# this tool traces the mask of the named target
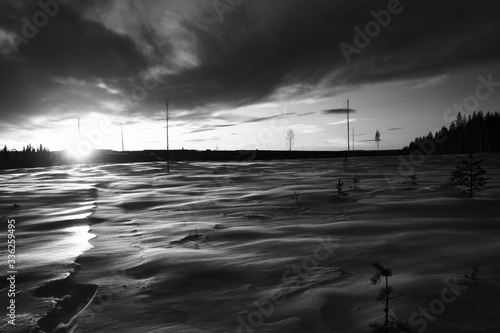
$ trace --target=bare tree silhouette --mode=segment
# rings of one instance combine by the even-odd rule
[[[287,146],[289,149],[289,151],[291,151],[295,141],[295,134],[293,130],[291,129],[289,129],[286,134],[286,142]]]

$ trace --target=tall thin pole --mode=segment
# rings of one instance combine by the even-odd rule
[[[168,132],[169,128],[168,124],[169,116],[169,101],[167,98],[166,103],[166,130],[167,148],[167,172],[169,172],[169,137]]]
[[[122,123],[120,123],[121,127],[121,138],[122,148],[122,152],[124,152],[124,147],[123,132],[123,127]]]
[[[78,141],[77,145],[79,143],[81,139],[80,130],[80,119],[78,116]],[[77,153],[78,162],[79,162],[81,168],[81,157],[79,153]]]
[[[347,130],[348,151],[348,155],[349,157],[350,146],[350,142],[349,133],[350,135],[349,126],[349,114],[350,110],[349,105],[349,99],[347,99]]]

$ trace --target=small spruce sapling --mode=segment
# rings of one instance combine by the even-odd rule
[[[360,183],[360,177],[359,179],[355,173],[354,176],[352,180],[353,184],[351,188],[355,191],[360,190],[360,188],[356,185]]]
[[[346,170],[349,164],[349,160],[346,156],[343,162],[344,171]]]
[[[333,196],[339,201],[341,201],[346,197],[350,194],[342,189],[344,188],[342,188],[344,184],[341,180],[340,178],[336,184],[337,194]]]
[[[478,274],[478,269],[477,267],[473,267],[470,275],[466,274],[465,273],[463,277],[457,277],[459,278],[463,278],[471,280],[474,282],[474,286],[477,286],[477,283],[481,281],[484,282],[486,282],[486,280],[480,278]]]
[[[416,186],[417,184],[417,175],[415,174],[407,176],[410,178],[408,181],[402,182],[403,185],[406,185],[405,189],[408,190],[410,190],[412,186]]]
[[[296,192],[296,190],[294,189],[292,189],[293,193],[291,195],[290,193],[290,198],[293,199],[295,199],[296,203],[298,208],[301,208],[301,205],[300,205],[298,196],[300,192]]]
[[[377,301],[383,301],[385,304],[384,313],[385,311],[385,319],[384,324],[374,323],[370,324],[370,327],[372,327],[374,333],[404,332],[409,332],[409,327],[406,322],[402,322],[398,320],[389,314],[389,301],[403,295],[390,296],[394,290],[388,283],[388,278],[392,276],[392,270],[388,268],[377,262],[371,264],[376,270],[374,275],[370,279],[372,285],[377,285],[383,278],[386,286],[381,288],[378,296],[377,297]]]
[[[460,186],[466,187],[465,188],[462,193],[468,195],[472,198],[476,193],[480,191],[482,187],[486,184],[486,180],[490,180],[489,176],[488,178],[483,177],[487,172],[480,166],[484,161],[484,159],[475,160],[473,152],[468,154],[468,159],[462,159],[462,165],[454,167],[457,168],[452,171],[452,177],[448,180],[452,183],[456,183]]]

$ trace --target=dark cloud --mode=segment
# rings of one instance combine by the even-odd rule
[[[323,84],[332,89],[368,83],[428,77],[475,65],[498,60],[500,53],[499,21],[494,16],[499,7],[493,0],[479,4],[463,1],[402,1],[403,11],[392,17],[391,23],[358,54],[352,55],[352,63],[348,64],[339,46],[342,41],[354,45],[355,25],[364,29],[366,23],[374,20],[370,13],[371,9],[377,11],[387,8],[388,1],[299,1],[273,2],[256,0],[244,2],[231,13],[227,13],[225,21],[212,30],[206,31],[202,25],[187,21],[185,27],[196,35],[201,62],[199,66],[169,77],[170,82],[158,91],[160,96],[169,95],[175,96],[184,107],[189,108],[212,103],[226,107],[236,107],[270,99],[276,91],[288,86],[300,86],[290,94],[305,93]],[[169,89],[169,85],[179,83],[193,86],[190,91],[179,92],[174,89]]]
[[[167,96],[176,109],[189,110],[198,117],[209,116],[213,110],[232,108],[283,98],[297,98],[321,87],[325,98],[343,89],[369,83],[431,77],[483,64],[497,62],[500,57],[500,21],[498,17],[499,3],[492,0],[478,2],[443,0],[438,2],[429,0],[401,0],[402,12],[392,16],[391,22],[358,53],[353,54],[349,65],[339,46],[342,42],[354,45],[355,27],[363,29],[367,23],[374,20],[369,11],[387,9],[387,0],[334,1],[328,0],[244,1],[220,21],[211,1],[143,1],[74,1],[65,7],[26,44],[20,44],[18,54],[0,52],[0,109],[2,120],[19,121],[20,117],[50,112],[63,117],[68,110],[83,109],[100,110],[99,101],[120,98],[93,86],[99,82],[128,96],[134,87],[143,85],[143,74],[146,69],[162,65],[170,70],[157,74],[158,85],[148,91],[138,104],[128,106],[128,111],[154,116],[162,109]],[[35,2],[10,1],[0,3],[0,29],[20,35],[23,15],[29,17],[39,9]],[[342,108],[320,111],[325,114],[346,113]],[[113,15],[114,30],[101,22]],[[56,78],[77,80],[71,87]],[[168,5],[182,3],[184,7],[164,8]]]
[[[335,109],[328,109],[319,111],[318,113],[323,114],[345,114],[347,113],[345,108],[339,108]],[[353,113],[357,111],[354,109],[350,109],[350,112],[348,113]]]
[[[77,13],[61,5],[58,13],[48,20],[47,25],[37,28],[28,26],[33,23],[33,14],[41,11],[40,7],[20,2],[15,6],[7,7],[8,3],[3,3],[0,15],[1,29],[15,35],[19,44],[11,44],[0,57],[0,113],[3,120],[13,120],[49,112],[55,109],[59,110],[58,116],[64,116],[65,111],[79,109],[70,104],[77,103],[98,109],[98,100],[107,96],[94,86],[101,81],[111,82],[128,79],[147,66],[147,60],[130,38],[111,31],[99,23],[84,19]],[[68,89],[71,82],[76,89]],[[32,33],[26,36],[26,32]]]
[[[404,129],[402,128],[392,128],[388,129],[388,131],[394,131]]]

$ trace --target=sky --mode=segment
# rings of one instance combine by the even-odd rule
[[[415,138],[449,125],[459,111],[500,111],[500,26],[498,1],[414,0],[279,0],[42,0],[38,1],[2,0],[0,4],[0,146],[18,150],[29,143],[55,150],[77,148],[122,150],[121,131],[125,150],[166,149],[166,100],[169,107],[169,149],[287,149],[286,132],[291,129],[295,134],[294,150],[343,150],[347,148],[346,105],[350,100],[350,149],[376,150],[375,131],[380,130],[380,149],[400,149]]]

